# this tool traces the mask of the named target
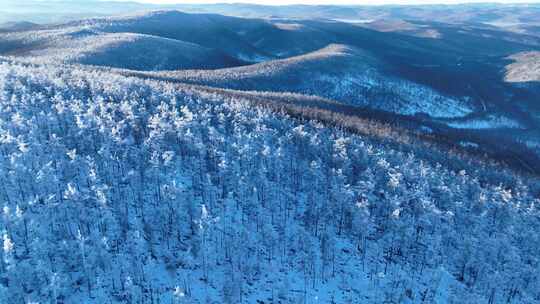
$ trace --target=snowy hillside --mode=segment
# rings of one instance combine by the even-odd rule
[[[47,30],[35,32],[18,32],[6,34],[0,37],[8,54],[16,54],[30,62],[41,63],[45,62],[52,63],[76,63],[139,70],[154,70],[205,69],[219,68],[242,65],[243,62],[220,51],[206,48],[196,44],[177,40],[148,35],[128,33],[104,33],[77,27],[69,27],[61,30]],[[10,47],[14,50],[9,52]],[[42,47],[32,47],[38,45]],[[21,48],[26,50],[21,52]]]
[[[433,117],[461,117],[473,112],[473,106],[465,99],[445,96],[426,86],[408,81],[387,73],[385,65],[370,54],[359,49],[345,45],[331,44],[320,50],[303,55],[280,60],[275,60],[247,66],[208,71],[183,71],[157,72],[146,74],[137,74],[156,78],[228,88],[245,90],[293,92],[321,96],[349,104],[362,106],[407,115],[413,115],[417,113],[425,113]]]
[[[427,160],[420,155],[431,153],[421,144],[409,149],[370,136],[356,135],[341,128],[337,118],[335,127],[255,105],[250,98],[238,98],[221,90],[125,77],[95,70],[9,63],[0,64],[0,198],[2,202],[0,265],[0,297],[2,303],[479,303],[538,303],[540,297],[539,263],[540,227],[538,187],[534,179],[522,179],[508,171],[448,154],[444,158]],[[446,163],[462,164],[466,170],[450,170]]]
[[[87,28],[112,33],[122,33],[126,32],[144,34],[191,42],[211,48],[219,48],[231,56],[247,61],[259,61],[268,59],[269,55],[263,51],[259,50],[242,38],[239,31],[266,24],[257,20],[250,20],[207,14],[188,14],[174,10],[172,11],[156,11],[145,13],[128,15],[120,17],[98,18],[71,22],[67,25],[76,27]]]
[[[509,82],[536,82],[540,81],[540,51],[534,52],[526,52],[515,54],[508,58],[514,61],[514,62],[506,66],[505,80]]]
[[[22,31],[34,29],[34,28],[39,27],[39,25],[31,22],[19,21],[21,22],[8,22],[0,24],[0,31]]]

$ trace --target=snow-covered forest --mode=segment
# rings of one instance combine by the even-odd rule
[[[430,151],[403,150],[374,137],[352,133],[339,126],[310,121],[263,107],[253,107],[247,100],[222,93],[153,80],[144,80],[73,67],[67,68],[5,62],[0,65],[0,229],[3,245],[0,250],[0,303],[452,303],[540,303],[540,235],[539,184],[504,169],[494,170],[479,163],[461,171],[422,156]]]

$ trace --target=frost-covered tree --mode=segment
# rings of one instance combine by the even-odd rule
[[[277,302],[320,303],[419,303],[442,302],[469,303],[537,303],[540,299],[538,281],[539,201],[534,178],[525,179],[507,170],[494,171],[490,165],[460,156],[442,156],[438,149],[399,136],[390,127],[295,103],[299,96],[284,94],[278,99],[262,93],[247,94],[119,76],[111,71],[4,63],[0,65],[0,191],[2,245],[0,249],[0,302],[9,304],[37,301],[55,303],[201,303],[209,301],[237,303]],[[467,166],[456,171],[448,162],[455,159],[455,167]]]

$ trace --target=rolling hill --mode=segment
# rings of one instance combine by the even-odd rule
[[[407,115],[413,115],[419,113],[425,113],[433,117],[460,117],[471,113],[473,108],[467,101],[441,95],[428,87],[409,82],[396,76],[392,76],[389,68],[375,57],[357,48],[334,44],[317,51],[303,55],[281,60],[269,61],[253,65],[210,71],[194,71],[158,72],[146,74],[148,76],[188,83],[202,84],[210,86],[244,90],[293,92],[311,95],[317,95],[349,104],[377,109]]]
[[[94,18],[41,27],[36,30],[0,33],[0,54],[36,63],[57,61],[67,63],[87,64],[119,69],[118,73],[237,90],[291,92],[320,96],[351,105],[401,115],[414,116],[451,127],[462,133],[473,133],[477,137],[501,137],[500,133],[512,134],[516,146],[535,147],[540,138],[540,105],[535,101],[540,88],[534,84],[519,85],[505,81],[505,69],[513,54],[538,50],[540,40],[530,35],[507,31],[499,27],[482,23],[451,24],[421,20],[391,18],[357,22],[353,20],[268,18],[264,19],[247,19],[209,14],[189,14],[174,10],[148,12],[116,17]],[[438,35],[424,35],[428,30]]]
[[[61,61],[67,63],[79,63],[142,70],[152,70],[201,69],[208,69],[244,65],[243,61],[228,55],[220,50],[208,48],[192,43],[175,39],[138,33],[134,30],[125,32],[104,32],[98,30],[99,26],[87,26],[80,24],[71,24],[67,25],[49,27],[36,31],[12,31],[0,35],[0,53],[17,57],[22,57],[35,62],[44,62]]]
[[[258,20],[248,20],[209,14],[188,14],[178,11],[154,11],[152,12],[121,17],[99,18],[72,22],[67,25],[94,29],[110,33],[122,33],[126,32],[143,34],[195,43],[210,48],[218,48],[232,56],[245,61],[259,61],[267,59],[270,55],[263,52],[244,40],[238,32],[246,28],[250,28],[266,23]]]
[[[18,22],[8,22],[0,24],[0,32],[15,31],[25,31],[35,29],[40,26],[39,25],[35,23],[24,21],[20,21]]]

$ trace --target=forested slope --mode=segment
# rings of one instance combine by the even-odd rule
[[[159,71],[146,73],[128,72],[129,75],[145,76],[172,81],[209,85],[209,86],[243,90],[293,92],[320,96],[353,105],[368,107],[395,113],[410,115],[425,113],[433,117],[453,118],[465,116],[474,111],[474,106],[468,99],[444,95],[426,86],[408,81],[392,73],[393,67],[388,66],[370,53],[355,47],[337,44],[331,44],[319,50],[302,55],[280,60],[273,60],[246,66],[212,70]]]
[[[90,28],[69,26],[58,29],[49,29],[33,32],[9,32],[4,34],[0,33],[0,54],[11,55],[16,58],[35,63],[75,63],[145,71],[189,69],[206,69],[230,67],[246,64],[242,61],[234,58],[219,50],[204,47],[200,45],[188,42],[156,36],[127,32],[117,33],[104,33]]]
[[[0,64],[0,194],[3,209],[0,224],[3,242],[0,251],[0,299],[7,303],[45,302],[60,303],[464,303],[538,303],[540,299],[538,274],[540,239],[538,187],[534,178],[524,179],[504,169],[494,170],[480,164],[458,171],[423,158],[422,154],[391,147],[374,136],[350,133],[338,123],[333,126],[263,106],[254,106],[247,94],[244,99],[221,91],[127,77],[97,70],[4,62]]]

